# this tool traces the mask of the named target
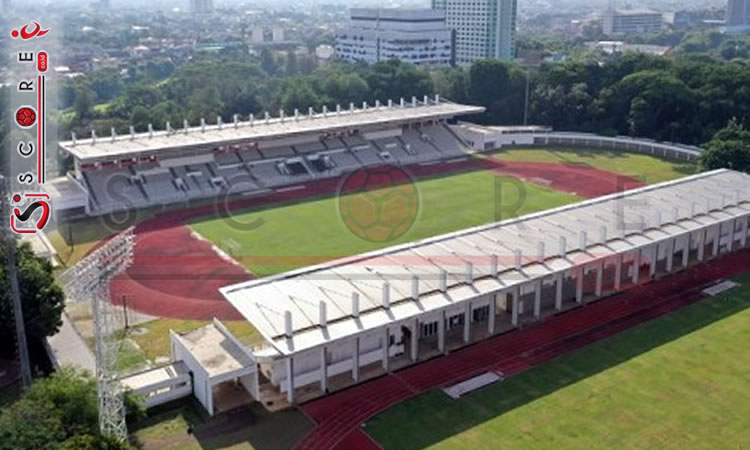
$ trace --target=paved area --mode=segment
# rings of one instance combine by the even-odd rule
[[[96,367],[95,357],[82,338],[75,329],[68,318],[67,314],[63,314],[62,319],[63,323],[57,334],[47,339],[48,343],[52,351],[54,359],[53,363],[57,366],[63,366],[68,365],[78,367],[89,371],[94,375]]]

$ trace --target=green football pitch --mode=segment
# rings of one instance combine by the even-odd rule
[[[475,171],[420,180],[415,183],[419,199],[419,210],[389,209],[388,214],[399,216],[414,214],[414,223],[406,232],[394,239],[373,240],[356,230],[351,230],[342,217],[339,197],[333,196],[249,211],[236,217],[238,222],[259,224],[250,231],[235,228],[230,221],[213,218],[195,220],[189,225],[198,233],[225,250],[230,250],[234,257],[256,276],[266,276],[337,258],[361,253],[513,217],[578,201],[578,197],[533,184],[525,183],[487,171]],[[394,189],[389,187],[372,193],[351,195],[353,199],[345,199],[344,203],[360,204],[369,202],[369,196],[387,194]]]
[[[418,181],[416,185],[419,198],[419,211],[411,228],[392,239],[371,239],[356,230],[352,231],[342,217],[339,199],[332,196],[267,207],[235,215],[237,222],[258,224],[249,230],[237,229],[231,222],[215,217],[198,218],[189,225],[201,235],[229,253],[255,275],[261,277],[279,273],[345,256],[353,255],[382,248],[555,207],[580,200],[575,196],[555,191],[539,185],[524,183],[485,170],[460,174],[448,174]],[[497,153],[491,156],[503,160],[559,163],[583,165],[619,173],[633,175],[647,183],[661,182],[696,173],[696,165],[668,161],[645,155],[594,150],[548,149],[517,149]],[[390,212],[399,215],[402,210],[390,208]]]
[[[750,352],[746,349],[750,338],[750,273],[738,278],[742,287],[716,298],[708,299],[565,355],[525,372],[453,401],[441,391],[434,390],[387,410],[366,424],[366,431],[385,449],[415,449],[428,448],[451,449],[626,449],[742,449],[750,443]]]

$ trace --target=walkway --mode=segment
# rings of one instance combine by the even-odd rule
[[[62,314],[62,325],[57,334],[48,338],[47,341],[52,351],[53,363],[56,367],[68,365],[84,369],[93,374],[95,374],[96,364],[94,355],[88,347],[83,339],[74,328],[68,318],[67,314]]]
[[[750,270],[750,250],[745,250],[671,276],[662,280],[637,287],[627,292],[554,317],[542,323],[520,330],[501,335],[449,354],[303,405],[301,409],[317,426],[296,447],[300,449],[366,449],[379,447],[359,428],[365,421],[392,406],[428,390],[457,382],[488,371],[501,371],[507,376],[511,376],[565,353],[695,302],[702,298],[701,289],[720,280]]]

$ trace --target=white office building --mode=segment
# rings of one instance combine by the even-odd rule
[[[647,33],[659,33],[662,29],[664,21],[662,13],[646,9],[617,9],[611,8],[606,11],[602,18],[602,30],[604,34],[610,36]]]
[[[447,25],[455,31],[456,35],[455,47],[456,61],[457,65],[469,65],[478,60],[486,58],[496,58],[502,60],[512,60],[515,55],[516,21],[517,17],[517,0],[432,0],[433,9],[445,11]]]
[[[336,35],[336,54],[338,58],[352,62],[363,62],[369,64],[392,59],[396,59],[416,65],[447,66],[454,64],[453,33],[446,25],[444,12],[427,9],[383,9],[355,8],[350,11],[350,26]]]

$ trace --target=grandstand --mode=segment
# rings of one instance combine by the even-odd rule
[[[305,401],[469,344],[628,289],[649,279],[658,278],[748,247],[750,208],[750,176],[722,169],[496,223],[490,224],[221,289],[223,296],[264,336],[265,344],[251,350],[259,381],[253,398],[273,407]]]
[[[69,216],[95,216],[115,211],[176,203],[228,194],[259,194],[286,186],[317,179],[339,176],[362,167],[386,164],[410,164],[427,163],[464,156],[468,148],[447,126],[447,122],[464,115],[481,113],[485,108],[457,104],[426,96],[420,100],[392,102],[357,108],[350,104],[348,110],[337,106],[335,111],[314,112],[311,108],[305,116],[296,111],[293,116],[265,117],[261,119],[250,116],[249,120],[223,124],[220,118],[216,124],[176,130],[167,124],[167,131],[155,132],[149,125],[149,132],[138,134],[132,129],[129,135],[100,138],[93,132],[90,139],[61,142],[59,148],[73,158],[74,168],[67,177],[56,180],[57,191],[77,192],[75,201],[61,202],[57,212]]]

